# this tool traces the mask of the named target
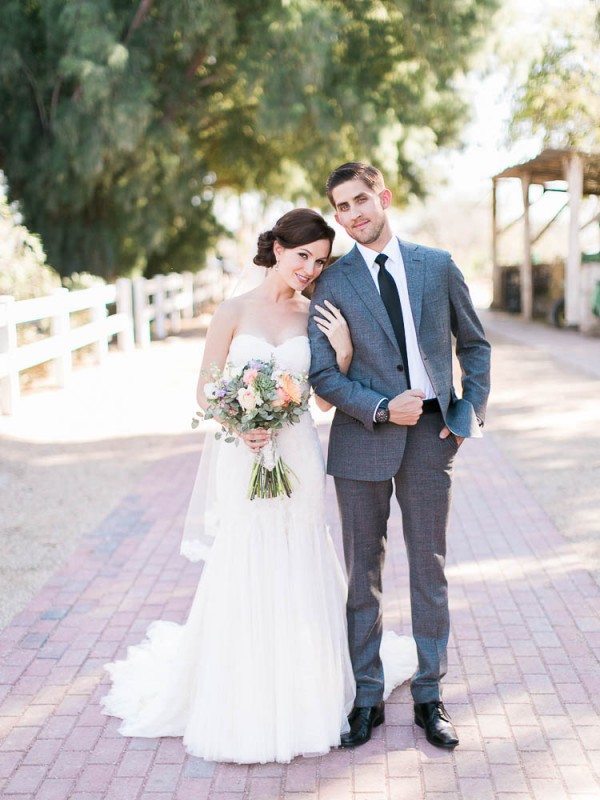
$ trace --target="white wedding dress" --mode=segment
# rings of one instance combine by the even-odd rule
[[[321,448],[311,414],[305,413],[298,423],[277,433],[278,452],[297,477],[291,498],[245,499],[253,457],[248,447],[217,442],[215,490],[219,529],[202,574],[186,624],[163,621],[153,622],[143,643],[128,648],[126,659],[106,665],[114,684],[103,701],[104,713],[122,718],[121,734],[144,737],[181,736],[188,752],[208,760],[241,763],[289,762],[297,755],[319,755],[338,745],[354,696],[354,680],[348,652],[345,611],[346,582],[325,523],[324,500],[325,475]],[[239,368],[252,359],[274,359],[283,368],[306,374],[311,359],[307,336],[295,336],[276,347],[258,336],[242,334],[232,340],[228,361]],[[413,639],[385,633],[382,648],[387,692],[412,675],[417,663]]]

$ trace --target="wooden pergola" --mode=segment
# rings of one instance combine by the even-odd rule
[[[502,294],[502,279],[501,268],[498,262],[498,238],[500,233],[497,222],[497,185],[499,180],[516,178],[520,179],[523,199],[523,216],[524,224],[523,259],[520,267],[521,311],[524,319],[531,319],[533,310],[532,247],[533,242],[531,230],[529,211],[530,206],[529,189],[532,184],[545,186],[557,181],[566,181],[568,194],[569,220],[568,247],[565,274],[565,320],[567,325],[579,325],[581,318],[580,282],[581,278],[581,253],[579,235],[581,227],[579,216],[583,195],[600,195],[600,154],[592,154],[570,149],[546,149],[530,161],[510,167],[493,177],[493,238],[492,242],[494,306],[500,307]]]

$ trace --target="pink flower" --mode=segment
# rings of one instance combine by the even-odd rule
[[[243,374],[242,379],[245,385],[247,386],[253,383],[256,379],[258,375],[258,370],[254,369],[246,369]]]
[[[277,399],[271,402],[273,407],[281,407],[286,405],[290,402],[290,397],[286,391],[282,387],[278,387],[276,390]]]

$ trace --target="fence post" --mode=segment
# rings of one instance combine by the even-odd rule
[[[130,280],[126,278],[119,278],[116,282],[116,305],[117,313],[122,314],[127,318],[127,324],[125,328],[117,333],[118,349],[125,351],[131,350],[133,346],[133,315],[132,292],[132,285]]]
[[[203,271],[195,274],[194,277],[194,299],[195,313],[198,314],[202,313],[206,300],[206,276]]]
[[[189,303],[185,305],[181,312],[184,319],[190,319],[194,317],[194,300],[193,296],[194,288],[194,278],[193,273],[186,271],[182,273],[183,287],[182,289],[186,297],[189,298]]]
[[[99,329],[96,341],[94,343],[94,349],[96,357],[96,362],[100,367],[105,363],[108,355],[108,339],[105,322],[107,315],[107,311],[106,304],[103,299],[98,301],[91,307],[91,315],[92,321],[98,325]]]
[[[154,334],[156,339],[160,340],[166,338],[165,309],[166,292],[165,291],[165,275],[157,275],[152,279],[155,283],[155,292],[153,296],[154,316]]]
[[[151,341],[149,322],[147,312],[146,279],[142,277],[135,279],[133,283],[133,300],[135,339],[137,346],[144,348],[149,346]]]
[[[51,335],[60,339],[60,353],[54,360],[54,372],[56,384],[60,387],[65,387],[69,382],[72,370],[72,357],[71,344],[69,339],[70,327],[70,314],[68,306],[68,289],[64,288],[54,289],[52,294],[56,299],[56,312],[51,318]]]
[[[165,285],[167,292],[167,307],[171,309],[168,314],[169,320],[169,329],[170,335],[181,333],[181,311],[178,305],[179,295],[184,292],[184,288],[183,283],[178,280],[174,280],[170,275],[165,281]]]
[[[14,316],[15,298],[4,294],[0,299],[0,404],[2,413],[9,415],[15,413],[19,400],[20,391],[19,380],[19,373],[14,363],[14,358],[17,348],[16,324]],[[2,359],[6,366],[2,367]]]

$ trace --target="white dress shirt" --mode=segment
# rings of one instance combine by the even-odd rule
[[[425,399],[434,399],[436,395],[428,376],[420,352],[409,297],[404,265],[397,236],[393,236],[381,252],[388,257],[385,267],[395,281],[398,290],[403,316],[411,388],[424,391]],[[379,293],[379,285],[378,281],[379,265],[374,262],[378,252],[357,242],[357,246],[367,265]]]

